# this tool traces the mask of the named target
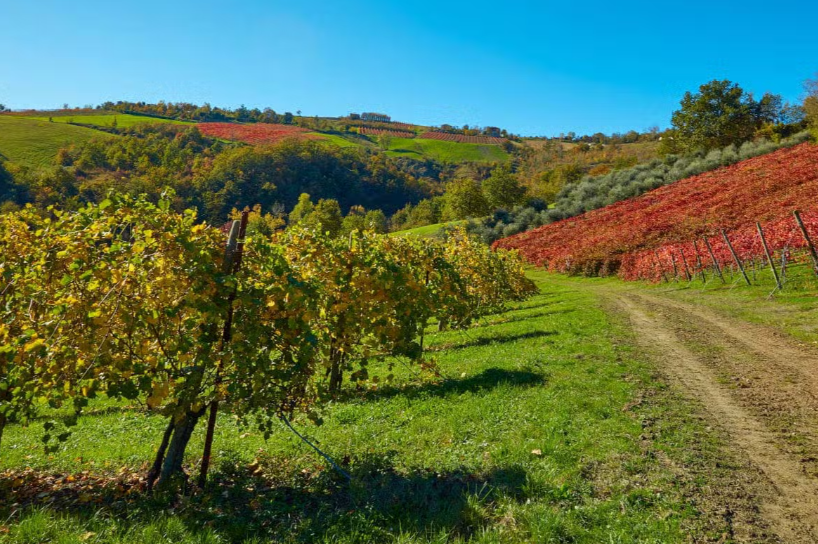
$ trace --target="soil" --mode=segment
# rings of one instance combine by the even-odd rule
[[[714,311],[656,294],[633,290],[618,290],[599,293],[630,321],[637,344],[654,359],[661,373],[686,396],[702,407],[706,419],[726,440],[725,464],[738,461],[736,484],[743,488],[738,499],[734,489],[713,490],[713,498],[731,503],[724,506],[731,517],[731,541],[742,542],[768,541],[799,544],[818,542],[818,352],[805,347],[778,331],[720,315]],[[733,487],[730,482],[723,482],[725,487]]]

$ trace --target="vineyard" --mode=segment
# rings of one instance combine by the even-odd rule
[[[503,138],[483,136],[467,136],[465,135],[431,131],[421,134],[420,138],[429,139],[459,143],[482,144],[500,145],[506,142],[507,140]]]
[[[250,124],[220,123],[201,123],[197,125],[200,132],[206,136],[227,140],[238,141],[254,145],[260,145],[273,144],[288,138],[314,138],[307,134],[310,130],[291,125],[285,125],[261,123]]]
[[[7,423],[28,423],[45,409],[63,408],[62,415],[46,422],[43,442],[50,448],[67,439],[82,410],[94,398],[139,400],[153,413],[166,418],[167,425],[144,485],[170,485],[183,475],[183,457],[198,421],[208,418],[199,484],[206,482],[218,409],[226,410],[263,434],[298,413],[319,421],[322,403],[337,398],[345,381],[365,388],[389,381],[391,376],[371,376],[368,369],[370,361],[383,358],[435,373],[435,362],[425,354],[424,331],[432,321],[449,330],[466,328],[476,319],[534,295],[535,290],[514,253],[494,252],[460,232],[441,243],[356,232],[342,239],[332,239],[311,230],[293,229],[274,238],[246,236],[247,214],[232,224],[226,246],[222,231],[197,222],[195,212],[175,213],[164,199],[157,206],[141,199],[115,196],[73,214],[52,209],[46,218],[30,208],[0,216],[0,439]]]
[[[389,129],[371,128],[363,126],[358,129],[360,135],[377,136],[385,135],[402,138],[416,138],[416,133],[408,131],[395,130]]]
[[[716,262],[723,266],[742,261],[767,258],[756,222],[762,222],[770,257],[776,252],[775,260],[792,259],[791,251],[805,248],[807,244],[804,233],[793,216],[794,211],[801,210],[806,234],[818,239],[818,147],[808,143],[744,161],[735,165],[683,180],[634,198],[495,242],[497,248],[518,249],[527,261],[554,271],[592,275],[610,275],[616,273],[626,279],[659,279],[675,274],[689,277]],[[732,240],[737,259],[731,253],[726,240]]]

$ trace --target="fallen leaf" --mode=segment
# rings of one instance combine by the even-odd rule
[[[542,451],[539,449],[535,449],[531,451],[532,454],[536,456],[542,456]]]

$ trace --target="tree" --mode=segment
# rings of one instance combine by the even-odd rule
[[[7,108],[4,104],[0,103],[0,112],[6,111],[7,109]]]
[[[803,106],[807,123],[815,136],[818,137],[818,74],[816,74],[815,79],[807,80],[804,85],[806,93]]]
[[[725,147],[734,144],[740,144],[752,138],[755,131],[761,124],[760,112],[758,103],[738,85],[726,80],[715,80],[700,86],[698,94],[687,92],[681,101],[681,108],[673,113],[672,122],[674,129],[674,141],[682,151],[690,152],[700,149],[708,150]],[[769,98],[766,106],[771,106]]]
[[[343,216],[338,201],[333,199],[321,199],[315,207],[312,213],[303,220],[306,226],[318,229],[323,233],[328,233],[330,237],[335,237],[340,234],[343,220]]]
[[[384,213],[380,210],[369,210],[364,217],[364,222],[366,230],[371,230],[382,235],[387,232],[387,219]]]
[[[310,195],[306,193],[302,193],[299,197],[296,205],[290,213],[289,216],[289,221],[292,226],[300,222],[312,213],[314,209],[314,205],[311,200]]]
[[[380,147],[385,151],[389,150],[390,146],[392,142],[392,136],[386,133],[378,135],[378,142]]]
[[[461,178],[450,183],[446,190],[444,214],[445,218],[449,220],[455,220],[486,215],[489,211],[489,206],[484,196],[479,183],[473,179],[467,178]]]
[[[482,187],[485,198],[490,207],[495,208],[499,208],[510,209],[522,203],[526,194],[526,189],[508,167],[501,167],[496,169],[488,179],[484,181]]]
[[[365,218],[366,210],[361,206],[353,206],[350,210],[348,214],[343,220],[340,233],[345,236],[354,231],[362,231],[366,229]]]

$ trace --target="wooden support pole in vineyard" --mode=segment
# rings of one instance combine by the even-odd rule
[[[654,254],[656,258],[656,262],[660,272],[665,282],[669,282],[669,281],[663,267],[657,250],[654,250]]]
[[[693,244],[696,255],[696,264],[699,269],[703,283],[706,283],[706,278],[703,264],[699,250],[698,245],[696,240],[694,239]]]
[[[748,286],[752,285],[741,262],[730,241],[727,235],[723,229],[721,233],[733,258],[735,262],[742,274]]]
[[[776,281],[777,287],[781,291],[783,288],[779,275],[772,257],[760,222],[757,222],[757,229],[762,242],[763,248],[767,259]]]
[[[805,240],[812,259],[814,264],[814,270],[818,275],[818,253],[800,216],[799,210],[798,212],[797,210],[793,212],[797,223]]]
[[[715,256],[714,252],[710,243],[706,235],[704,241],[713,262],[714,268],[723,283],[726,283],[723,273],[719,264]]]
[[[240,270],[245,236],[250,211],[242,211],[241,221],[233,221],[225,250],[225,257],[223,271],[227,274],[235,274]],[[210,462],[219,402],[215,400],[211,403],[199,478],[199,487],[205,487]],[[230,342],[233,317],[233,303],[236,296],[236,286],[228,296],[228,308],[221,341],[221,352],[226,344]],[[217,389],[221,382],[222,361],[219,361],[215,383]]]
[[[692,276],[684,253],[683,248],[680,248],[680,253],[684,267],[685,272],[688,282],[692,281]]]
[[[674,280],[678,280],[679,274],[678,269],[674,254],[673,254],[672,250],[668,250],[670,255],[671,261],[673,267],[674,275]]]

